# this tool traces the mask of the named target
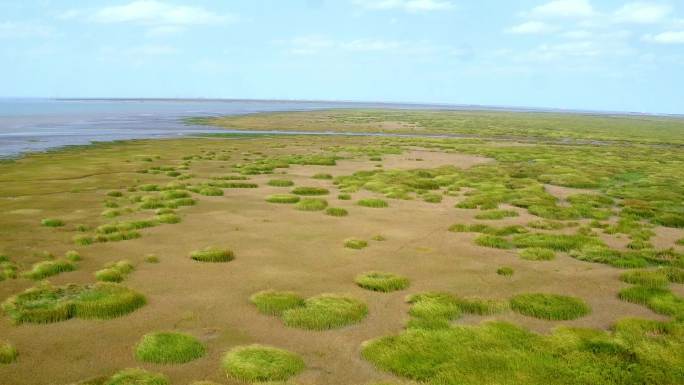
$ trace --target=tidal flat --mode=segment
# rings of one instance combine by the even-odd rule
[[[348,109],[192,119],[192,123],[246,131],[184,138],[121,141],[66,148],[0,162],[0,377],[2,384],[180,384],[204,383],[233,384],[271,382],[306,385],[407,384],[684,384],[684,120],[675,117],[472,111],[372,110]],[[253,135],[248,130],[412,134],[408,136]]]

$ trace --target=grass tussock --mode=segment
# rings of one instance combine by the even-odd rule
[[[266,290],[253,294],[250,298],[250,300],[262,314],[280,316],[287,310],[304,306],[305,300],[295,292],[283,291]]]
[[[240,381],[253,383],[258,382],[281,381],[285,381],[304,370],[305,364],[302,358],[295,354],[285,350],[273,347],[254,344],[255,345],[242,346],[236,347],[227,352],[223,357],[221,365],[227,376]]]
[[[534,261],[549,261],[555,259],[555,251],[551,249],[546,248],[532,247],[533,248],[528,248],[520,250],[519,253],[520,258],[527,260]]]
[[[672,293],[669,289],[661,287],[652,287],[637,285],[621,290],[618,295],[620,299],[634,303],[644,305],[656,313],[673,317],[679,322],[684,321],[684,298],[678,296]]]
[[[329,194],[329,190],[324,188],[317,187],[313,187],[302,186],[298,187],[295,187],[291,192],[292,194],[308,196],[314,196],[325,195]]]
[[[124,280],[128,274],[134,270],[134,267],[130,261],[126,260],[121,260],[116,262],[107,264],[104,269],[99,270],[95,272],[95,276],[98,281],[109,282],[120,282]]]
[[[287,179],[272,179],[267,182],[267,185],[274,187],[290,187],[294,185],[294,181]]]
[[[325,173],[317,173],[312,176],[313,179],[325,180],[329,180],[333,179],[333,176],[331,174]]]
[[[66,252],[64,258],[72,262],[77,262],[82,260],[82,258],[81,254],[74,250],[70,250]]]
[[[578,298],[553,294],[536,293],[530,294],[522,294],[512,297],[510,301],[511,308],[515,311],[521,314],[537,318],[549,320],[570,320],[582,317],[590,313],[590,308],[584,301]]]
[[[519,248],[529,248],[534,247],[551,249],[557,251],[567,252],[573,250],[578,250],[590,246],[601,246],[604,244],[598,239],[593,237],[582,235],[554,234],[530,233],[528,234],[520,234],[513,237],[513,244]]]
[[[13,262],[8,257],[4,255],[0,255],[0,282],[9,279],[13,279],[17,278],[17,273],[18,269],[17,265]]]
[[[340,193],[342,194],[338,194],[337,198],[340,200],[351,200],[352,198],[351,194],[345,193]],[[683,243],[684,245],[684,241],[683,239]]]
[[[343,208],[334,207],[330,207],[326,209],[326,214],[330,216],[340,217],[344,217],[348,215],[348,211],[347,210]]]
[[[485,247],[501,249],[513,249],[513,244],[506,239],[500,236],[485,234],[477,236],[474,241],[477,245]]]
[[[61,321],[76,317],[86,319],[109,319],[127,314],[137,309],[146,303],[144,296],[126,287],[111,283],[100,282],[93,285],[81,286],[75,284],[57,287],[47,284],[32,288],[9,298],[2,305],[2,309],[16,324],[27,323],[49,323]]]
[[[497,220],[510,217],[516,217],[519,215],[518,212],[511,210],[489,210],[475,216],[476,219],[485,220]]]
[[[407,301],[411,306],[408,314],[412,317],[407,326],[408,328],[429,329],[437,329],[448,328],[451,322],[461,317],[463,312],[456,297],[452,296],[451,294],[438,292],[430,292],[408,296]]]
[[[408,278],[391,273],[375,271],[370,271],[357,275],[355,279],[355,283],[362,288],[373,291],[388,292],[406,289],[409,285],[410,282]]]
[[[499,267],[496,271],[497,274],[501,276],[507,277],[511,277],[514,273],[514,270],[510,267],[502,266],[504,267]]]
[[[374,208],[385,208],[389,206],[387,202],[384,200],[376,198],[369,198],[367,199],[362,199],[357,202],[357,205],[365,207]]]
[[[627,283],[653,288],[664,288],[668,286],[670,282],[666,269],[658,269],[656,270],[633,270],[625,272],[620,276],[620,280]]]
[[[297,204],[296,202],[295,209],[303,211],[321,211],[326,209],[329,203],[325,200],[320,198],[302,198]]]
[[[300,201],[301,198],[299,196],[286,194],[273,194],[275,195],[270,195],[266,197],[266,201],[270,203],[285,204],[294,204]]]
[[[435,330],[410,328],[398,334],[370,340],[362,344],[362,356],[378,368],[403,378],[421,383],[470,385],[493,384],[563,385],[568,384],[637,384],[641,383],[668,384],[680,383],[682,376],[680,369],[684,361],[681,353],[684,343],[681,339],[682,325],[644,320],[628,319],[618,322],[612,331],[560,327],[548,335],[536,334],[513,324],[501,322],[489,322],[478,325],[461,325]]]
[[[204,345],[195,337],[187,334],[175,332],[155,332],[144,335],[135,348],[135,355],[138,361],[161,364],[179,364],[189,362],[204,356],[206,352]]]
[[[32,266],[31,270],[23,273],[22,277],[35,280],[39,280],[62,273],[76,270],[76,266],[73,262],[66,260],[55,260],[39,262],[33,265]]]
[[[194,251],[190,254],[190,258],[196,261],[205,262],[227,262],[232,261],[235,257],[233,250],[215,248],[213,247],[208,247],[199,251]]]
[[[63,220],[55,218],[46,218],[41,220],[41,225],[47,227],[61,227],[65,226],[65,222]]]
[[[368,246],[368,242],[364,240],[352,238],[351,238],[344,241],[344,247],[359,250],[367,247]]]
[[[104,385],[170,385],[169,379],[165,375],[148,371],[140,368],[128,368],[115,373],[111,378],[104,383]]]
[[[15,362],[18,356],[18,353],[16,349],[13,345],[6,341],[0,340],[0,364],[9,364]]]
[[[306,299],[303,306],[285,310],[281,316],[286,326],[311,330],[325,330],[344,327],[359,322],[366,317],[368,311],[366,304],[355,298],[346,295],[332,294],[323,294]]]

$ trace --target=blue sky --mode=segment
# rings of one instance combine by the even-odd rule
[[[0,97],[208,97],[431,102],[675,113],[684,113],[684,3],[679,0],[640,1],[618,0],[299,0],[280,1],[162,0],[23,0],[1,0],[0,5]]]

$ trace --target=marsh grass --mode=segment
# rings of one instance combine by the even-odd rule
[[[223,181],[219,182],[213,181],[215,182],[209,182],[209,186],[231,189],[249,189],[258,188],[258,184],[254,183],[246,182],[227,182]]]
[[[520,258],[525,260],[536,261],[549,261],[555,259],[555,251],[551,249],[545,248],[532,247],[520,250],[519,253]]]
[[[364,240],[352,238],[351,238],[344,241],[344,247],[354,249],[358,249],[356,250],[362,249],[368,246],[368,242]]]
[[[357,202],[357,205],[365,207],[374,208],[385,208],[389,206],[387,202],[381,199],[373,198],[369,198],[367,199],[362,199]]]
[[[72,262],[68,260],[51,260],[49,261],[45,261],[34,264],[30,270],[22,274],[23,277],[35,280],[39,280],[62,273],[76,270],[76,265]]]
[[[578,298],[553,294],[535,293],[529,294],[522,294],[514,296],[510,300],[510,305],[513,310],[521,314],[537,318],[549,320],[570,320],[579,318],[589,314],[591,310],[587,304],[582,300]]]
[[[352,199],[351,194],[345,193],[340,193],[342,194],[338,194],[337,198],[340,200],[350,200]],[[684,240],[682,240],[682,244],[684,244]]]
[[[317,173],[312,176],[313,179],[325,180],[329,180],[333,179],[333,176],[331,174],[325,173]]]
[[[290,187],[294,185],[294,183],[292,180],[284,179],[272,179],[267,182],[268,186],[277,187]]]
[[[386,241],[387,239],[386,237],[380,234],[379,234],[372,237],[371,240],[376,241],[383,242],[381,241]]]
[[[455,297],[448,293],[434,292],[427,292],[407,297],[407,301],[411,306],[409,310],[409,314],[412,318],[407,325],[408,328],[429,329],[439,329],[448,328],[451,322],[462,317],[463,312],[458,301]]]
[[[294,307],[283,311],[282,316],[283,322],[290,327],[312,330],[326,330],[344,327],[359,322],[365,318],[368,312],[367,307],[363,302],[357,299],[346,295],[334,294],[322,294],[317,296],[306,299],[303,306]]]
[[[596,238],[583,235],[553,234],[530,233],[528,234],[520,234],[513,237],[513,244],[519,248],[529,248],[534,247],[551,249],[557,251],[562,251],[567,252],[573,250],[578,250],[590,246],[603,246],[602,241]]]
[[[73,250],[70,250],[65,253],[65,259],[66,259],[72,262],[77,262],[82,260],[82,256],[77,251]]]
[[[514,274],[514,270],[510,267],[502,266],[504,267],[499,267],[496,271],[497,274],[506,277],[510,277]]]
[[[301,187],[295,187],[291,192],[292,194],[308,196],[312,196],[325,195],[329,194],[329,190],[324,188],[300,186]]]
[[[39,285],[9,298],[2,304],[2,308],[5,312],[16,324],[27,323],[49,323],[61,321],[74,317],[89,319],[111,319],[132,312],[147,303],[144,296],[128,288],[112,283],[99,282],[93,285],[82,286],[74,284],[56,287],[48,284]]]
[[[159,257],[156,255],[152,254],[145,256],[145,261],[148,263],[159,263],[160,261]]]
[[[18,353],[16,349],[13,345],[6,341],[0,340],[0,364],[9,364],[15,362],[18,356]]]
[[[195,337],[187,334],[175,332],[153,332],[143,336],[141,340],[137,345],[135,349],[135,355],[138,361],[161,364],[179,364],[189,362],[199,358],[205,355],[206,349],[202,343]]]
[[[501,249],[511,249],[514,247],[513,244],[503,237],[492,235],[487,234],[483,234],[476,237],[474,241],[477,245],[485,247]]]
[[[288,291],[283,291],[265,290],[254,294],[250,297],[250,301],[254,304],[261,313],[269,315],[281,316],[284,311],[298,307],[304,306],[305,300],[296,293]]]
[[[435,193],[427,193],[422,195],[423,202],[424,201],[428,203],[438,203],[442,202],[443,198],[443,195]]]
[[[208,196],[223,196],[224,194],[223,190],[221,188],[210,186],[205,186],[200,188],[196,191],[201,195]]]
[[[160,223],[167,224],[176,224],[181,222],[181,217],[178,215],[174,213],[166,213],[168,214],[164,214],[156,215],[154,219],[154,220]]]
[[[485,220],[497,220],[509,217],[516,217],[519,215],[518,212],[511,210],[489,210],[475,216],[476,219]]]
[[[120,261],[113,263],[106,264],[104,269],[99,270],[95,272],[95,276],[98,281],[111,282],[120,282],[124,280],[128,274],[134,270],[134,268],[131,262],[127,260],[120,260]]]
[[[62,227],[66,224],[63,220],[55,218],[46,218],[41,220],[41,225],[47,227]]]
[[[128,368],[115,373],[111,378],[104,383],[104,385],[169,385],[169,380],[165,375],[148,371],[140,368]]]
[[[391,273],[375,271],[370,271],[357,275],[355,279],[355,283],[362,288],[373,291],[384,292],[388,292],[406,289],[410,283],[409,279],[405,277]]]
[[[306,211],[321,211],[327,209],[328,203],[326,200],[318,198],[302,198],[297,204],[296,202],[295,208],[299,210]]]
[[[13,279],[17,278],[17,273],[18,269],[17,265],[13,262],[7,257],[3,255],[0,255],[0,282],[9,279]]]
[[[330,207],[326,209],[326,214],[330,216],[341,217],[347,216],[348,215],[348,211],[347,210],[343,208],[334,207]]]
[[[624,282],[651,288],[666,288],[670,282],[667,272],[663,269],[659,269],[655,270],[633,270],[625,272],[619,278]]]
[[[508,310],[510,307],[508,301],[503,301],[490,299],[474,298],[476,297],[462,298],[456,297],[456,302],[461,310],[465,313],[483,316],[488,315],[500,314]]]
[[[257,382],[280,381],[285,381],[298,374],[305,369],[305,364],[302,358],[295,354],[285,350],[273,347],[254,344],[252,345],[235,347],[229,351],[223,356],[221,365],[227,376],[240,381],[253,383]]]
[[[294,204],[300,201],[301,198],[299,196],[286,194],[273,194],[275,195],[270,195],[266,197],[266,201],[270,203],[285,204]]]
[[[232,261],[235,257],[233,250],[215,248],[213,247],[208,247],[202,250],[194,251],[190,254],[190,258],[197,261],[204,262],[227,262]]]
[[[92,236],[84,235],[77,235],[73,237],[73,240],[74,244],[81,246],[86,246],[91,244],[95,241],[94,240]]]

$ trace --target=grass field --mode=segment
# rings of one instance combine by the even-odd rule
[[[0,162],[0,383],[9,385],[78,384],[219,384],[268,383],[308,385],[409,384],[683,384],[684,374],[684,120],[666,117],[455,111],[337,110],[194,119],[198,123],[250,130],[342,131],[456,135],[461,137],[303,136],[217,135],[179,139],[124,141],[69,148]]]

